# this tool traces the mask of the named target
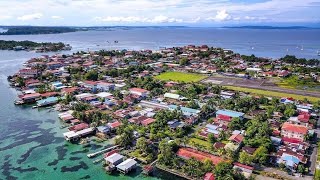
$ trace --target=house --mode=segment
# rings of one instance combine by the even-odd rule
[[[89,126],[87,123],[81,123],[79,124],[78,124],[68,128],[70,132],[71,131],[75,131],[76,132],[90,127]]]
[[[78,90],[78,88],[76,87],[73,87],[69,88],[65,88],[61,89],[61,93],[64,95],[71,94],[75,94]]]
[[[111,128],[108,126],[99,126],[98,128],[97,126],[97,131],[101,133],[106,134],[110,132]]]
[[[308,128],[304,126],[300,125],[292,124],[288,122],[286,122],[282,125],[281,132],[281,136],[283,137],[292,138],[302,142],[304,141],[304,139],[308,132]]]
[[[243,135],[239,134],[234,134],[227,140],[234,142],[232,143],[241,144],[244,139]]]
[[[50,62],[45,65],[47,65],[47,69],[48,69],[52,70],[57,69],[61,67],[62,67],[62,63],[55,61],[51,62]]]
[[[175,120],[171,121],[167,122],[167,123],[171,129],[183,128],[185,125],[184,123],[177,120]]]
[[[33,102],[37,101],[35,100],[41,97],[41,94],[39,93],[33,93],[31,94],[27,94],[20,96],[19,96],[21,100],[25,102],[26,103]]]
[[[232,118],[240,118],[238,119],[243,120],[244,116],[244,113],[228,110],[218,110],[216,113],[216,117],[215,122],[221,124],[225,125],[227,126],[232,120]]]
[[[253,155],[257,148],[253,148],[248,146],[244,146],[243,148],[242,146],[242,151],[247,153],[248,154]]]
[[[98,86],[96,86],[99,91],[113,91],[115,89],[115,85],[113,83],[103,82],[98,82],[97,85]]]
[[[224,148],[226,144],[219,142],[215,142],[213,146],[215,149],[220,149]]]
[[[120,155],[122,154],[115,153],[111,155],[104,158],[106,163],[106,164],[116,166],[123,162],[124,156]]]
[[[135,94],[143,97],[147,97],[149,95],[150,91],[144,89],[138,88],[130,88],[129,91],[131,94]]]
[[[62,84],[64,83],[58,82],[53,82],[55,83],[51,83],[51,88],[55,90],[57,90],[62,89],[67,87]]]
[[[181,110],[183,114],[183,115],[188,116],[197,116],[200,112],[200,110],[190,108],[174,105],[169,105],[168,108],[169,106],[169,110]]]
[[[215,177],[213,173],[209,172],[205,174],[204,179],[205,180],[215,180]]]
[[[120,171],[122,173],[126,174],[127,173],[136,168],[137,164],[137,162],[133,159],[129,159],[125,160],[125,161],[121,163],[116,166],[119,172]]]
[[[97,88],[97,82],[95,81],[84,81],[83,83],[79,83],[84,87],[89,89],[93,92],[96,92]]]
[[[155,122],[156,120],[152,118],[147,118],[149,119],[144,119],[146,120],[141,121],[141,125],[146,126],[147,126]]]
[[[119,127],[120,125],[121,127],[121,122],[117,121],[114,122],[106,124],[112,129],[110,130],[113,130]]]
[[[94,128],[87,128],[82,130],[81,130],[77,132],[73,131],[68,131],[70,132],[63,133],[63,135],[67,141],[69,141],[73,142],[79,140],[79,138],[84,137],[93,133],[94,133],[95,129],[94,131]]]
[[[178,100],[185,100],[186,98],[178,94],[169,93],[165,93],[164,96],[164,98],[166,98]]]
[[[39,107],[43,106],[52,105],[57,103],[59,99],[56,97],[48,97],[48,98],[37,101],[37,106]]]
[[[239,171],[247,178],[249,178],[251,175],[254,169],[255,168],[247,165],[246,165],[236,162],[234,163],[232,164],[234,164],[233,169],[241,170]]]
[[[20,69],[18,73],[19,75],[20,76],[25,78],[28,77],[37,77],[40,73],[41,72],[36,69],[29,69],[25,68],[27,69]]]

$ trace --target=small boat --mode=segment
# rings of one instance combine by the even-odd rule
[[[33,109],[38,108],[38,106],[32,106]]]
[[[24,104],[24,101],[20,100],[17,100],[15,101],[14,102],[15,105],[20,105]]]
[[[304,49],[302,45],[301,50],[302,52]]]
[[[115,39],[114,43],[118,43],[117,39],[116,41]]]
[[[80,144],[82,144],[83,147],[86,147],[90,146],[90,139],[88,138],[83,138],[85,139],[81,139]]]
[[[317,54],[319,57],[320,55],[320,51],[318,49]]]

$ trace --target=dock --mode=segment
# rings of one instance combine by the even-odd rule
[[[94,153],[88,154],[87,155],[88,158],[92,158],[103,153],[110,151],[120,146],[117,145],[115,146],[113,146],[106,149],[102,150],[99,151]]]

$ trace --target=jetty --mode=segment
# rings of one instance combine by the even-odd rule
[[[89,158],[92,158],[103,153],[110,151],[120,146],[118,145],[114,146],[113,146],[103,150],[98,151],[98,152],[87,154],[88,159]]]

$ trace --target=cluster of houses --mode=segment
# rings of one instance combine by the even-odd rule
[[[94,52],[85,54],[44,56],[29,60],[21,70],[12,77],[11,81],[17,86],[18,78],[22,78],[25,86],[21,87],[22,92],[15,104],[36,103],[38,107],[53,105],[64,99],[68,95],[73,96],[76,100],[70,103],[84,103],[90,105],[91,109],[84,112],[89,113],[93,111],[106,111],[113,119],[97,127],[92,127],[88,124],[74,117],[74,112],[70,110],[59,114],[59,118],[68,125],[68,131],[63,134],[66,140],[72,142],[96,133],[103,134],[112,134],[121,125],[123,119],[127,119],[129,123],[147,127],[156,121],[155,116],[160,110],[181,111],[183,118],[166,122],[168,126],[172,131],[187,126],[194,125],[198,123],[201,110],[186,107],[186,103],[190,100],[173,91],[166,92],[158,96],[152,97],[150,90],[134,87],[127,87],[124,77],[116,77],[104,76],[95,81],[89,80],[81,81],[72,80],[72,73],[70,69],[78,69],[80,74],[94,69],[100,72],[111,69],[123,69],[133,66],[146,64],[154,69],[151,71],[133,72],[132,77],[143,77],[152,76],[163,71],[166,65],[172,70],[205,73],[213,73],[221,70],[211,61],[220,61],[222,52],[225,56],[230,56],[232,66],[225,70],[227,72],[231,69],[238,69],[254,73],[255,76],[271,76],[286,77],[292,72],[275,67],[273,71],[260,68],[271,63],[247,63],[239,56],[228,50],[215,49],[218,53],[205,54],[213,49],[206,46],[188,46],[177,48],[165,48],[155,52],[147,50],[139,51],[121,51],[122,56],[101,56]],[[276,148],[276,152],[272,155],[271,162],[278,165],[282,163],[288,168],[295,171],[298,165],[308,163],[307,151],[310,146],[308,138],[313,136],[314,127],[310,120],[317,117],[311,104],[298,104],[291,98],[284,98],[279,101],[285,104],[296,104],[298,115],[288,118],[286,122],[279,121],[281,114],[275,114],[269,123],[273,130],[271,138],[273,144]],[[235,117],[242,121],[246,118],[244,113],[226,109],[218,109],[215,113],[215,117],[212,123],[206,123],[199,133],[202,138],[207,138],[211,134],[217,139],[221,133],[229,131],[228,125]],[[243,146],[246,132],[240,129],[232,131],[227,141],[214,143],[213,148],[235,151],[243,151],[251,155],[257,150],[253,147]],[[121,154],[113,153],[105,156],[106,163],[122,172],[126,173],[135,168],[138,163],[132,159],[125,159]],[[180,157],[186,159],[193,157],[200,161],[209,159],[216,165],[224,159],[206,152],[199,151],[188,147],[181,147],[176,154]],[[249,177],[254,167],[235,162],[233,167],[240,169],[245,175]],[[222,100],[234,98],[235,92],[231,91],[222,91],[219,95]],[[182,66],[176,63],[176,59],[187,58],[189,63]],[[146,60],[133,60],[137,53],[150,58]],[[163,88],[177,87],[177,82],[166,82]],[[113,94],[116,89],[124,96],[121,100]],[[152,54],[160,54],[162,58],[155,60],[151,59]],[[212,93],[199,96],[203,99],[213,97]],[[113,110],[118,106],[124,103],[128,104],[124,108]],[[209,172],[204,178],[211,179],[215,176]],[[45,87],[46,92],[39,92],[39,89]],[[97,65],[96,61],[103,62],[104,65]],[[204,57],[199,57],[199,54],[204,54]],[[47,79],[49,74],[52,80]],[[138,132],[133,133],[138,136]]]

